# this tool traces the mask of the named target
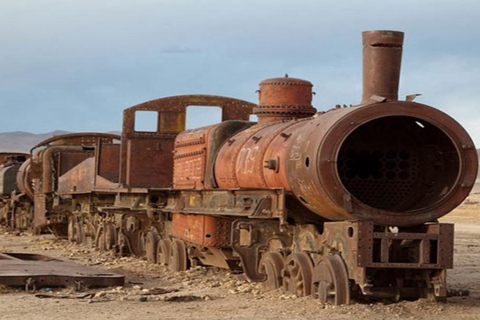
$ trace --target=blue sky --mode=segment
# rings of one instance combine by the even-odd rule
[[[285,75],[306,79],[314,83],[314,106],[319,110],[326,110],[339,103],[354,104],[361,99],[361,31],[381,29],[400,30],[406,33],[400,92],[400,97],[414,93],[423,93],[416,101],[434,106],[450,114],[466,127],[480,147],[480,18],[480,2],[467,0],[447,1],[438,0],[396,1],[337,1],[301,0],[293,1],[145,0],[125,1],[101,0],[0,0],[0,132],[14,131],[47,132],[55,130],[82,131],[103,131],[120,130],[122,110],[135,104],[161,97],[182,94],[203,93],[230,96],[256,102],[255,90],[262,79]]]

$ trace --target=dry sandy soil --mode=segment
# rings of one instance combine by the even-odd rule
[[[310,297],[299,298],[283,294],[280,290],[265,292],[259,284],[248,283],[224,270],[199,268],[181,273],[171,272],[162,267],[134,258],[117,258],[110,254],[84,248],[47,236],[20,235],[0,230],[0,252],[34,252],[76,261],[83,264],[108,269],[126,276],[125,286],[116,288],[91,289],[86,292],[96,294],[89,298],[79,298],[86,294],[74,292],[71,288],[55,289],[51,294],[52,298],[40,298],[16,289],[0,287],[0,319],[84,319],[247,319],[372,319],[480,319],[480,222],[478,218],[480,209],[480,195],[471,195],[463,205],[442,219],[443,222],[454,222],[456,231],[455,242],[455,268],[448,273],[448,287],[470,289],[470,296],[449,298],[448,303],[444,304],[421,300],[413,302],[403,301],[397,303],[379,302],[372,304],[355,303],[347,306],[324,305]],[[165,294],[161,291],[173,291]]]

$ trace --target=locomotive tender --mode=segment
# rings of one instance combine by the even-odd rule
[[[122,137],[96,133],[64,135],[47,140],[32,149],[32,157],[17,169],[18,190],[11,193],[15,200],[4,204],[4,221],[23,229],[29,225],[38,231],[47,228],[77,243],[146,257],[149,261],[166,265],[172,270],[181,271],[196,265],[209,265],[243,271],[249,280],[264,282],[270,288],[283,287],[286,291],[299,296],[312,295],[324,302],[346,304],[353,297],[364,296],[412,299],[426,297],[442,301],[447,297],[446,270],[453,267],[453,225],[437,222],[465,199],[473,186],[477,172],[477,154],[471,138],[457,122],[439,110],[413,101],[414,95],[398,101],[398,89],[404,33],[393,31],[370,31],[363,33],[363,98],[359,105],[318,112],[312,106],[312,84],[304,80],[286,77],[265,80],[260,83],[259,105],[227,97],[200,95],[176,96],[143,103],[124,110]],[[186,108],[193,105],[222,107],[222,123],[185,131]],[[135,116],[140,112],[150,112],[157,121],[156,129],[147,132],[136,129]],[[20,205],[22,197],[27,197],[34,205]],[[258,123],[248,121],[251,114],[257,115]]]

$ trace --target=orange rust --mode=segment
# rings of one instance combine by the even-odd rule
[[[232,219],[221,218],[213,216],[205,215],[183,214],[177,213],[172,215],[172,235],[194,244],[202,246],[215,247],[228,247],[230,244],[230,236]]]
[[[259,123],[282,120],[289,120],[299,118],[308,117],[316,113],[316,109],[312,107],[312,83],[308,81],[289,77],[286,74],[285,77],[267,79],[260,82],[259,99],[259,105],[254,108],[254,113],[259,117]]]

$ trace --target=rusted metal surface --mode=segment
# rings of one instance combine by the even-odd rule
[[[231,247],[239,257],[241,261],[243,270],[248,278],[253,281],[266,281],[268,275],[259,266],[264,253],[277,251],[280,249],[289,248],[292,244],[291,230],[287,228],[283,229],[279,229],[278,223],[274,220],[261,219],[257,220],[252,219],[248,220],[243,219],[239,219],[233,222],[232,228]]]
[[[312,272],[312,295],[323,303],[329,303],[334,305],[349,304],[350,302],[350,287],[348,274],[343,260],[341,256],[337,254],[332,255],[327,255],[322,257],[315,266]]]
[[[145,243],[146,258],[148,262],[155,263],[157,263],[157,255],[158,251],[157,248],[159,240],[159,237],[157,233],[153,231],[149,231],[146,236]]]
[[[57,196],[61,194],[88,193],[92,191],[96,180],[98,169],[95,159],[96,149],[101,149],[101,144],[111,144],[119,141],[119,135],[99,133],[75,133],[53,137],[38,144],[32,148],[33,155],[29,164],[19,170],[17,180],[22,182],[22,186],[27,194],[33,190],[34,212],[31,226],[36,232],[40,232],[44,227],[48,226],[60,236],[66,236],[68,219],[67,214],[69,210],[69,200],[62,202]],[[86,232],[87,236],[92,232]]]
[[[215,167],[215,177],[220,188],[234,188],[238,187],[247,188],[270,188],[281,187],[289,191],[291,190],[285,169],[284,155],[289,142],[288,135],[293,126],[299,127],[301,122],[292,121],[288,122],[274,122],[269,125],[266,123],[257,125],[241,132],[230,139],[231,143],[224,144],[220,150],[217,157],[217,164]]]
[[[258,118],[259,123],[274,121],[289,120],[297,118],[302,118],[311,116],[316,113],[316,109],[312,107],[312,83],[308,81],[289,77],[286,75],[282,78],[266,79],[259,84],[259,105],[253,109]]]
[[[3,165],[9,163],[21,163],[25,161],[25,160],[29,158],[29,154],[20,152],[0,152],[0,165]]]
[[[55,189],[53,184],[55,179],[54,173],[54,161],[56,160],[57,163],[56,168],[59,172],[55,172],[57,175],[57,179],[62,175],[62,167],[72,168],[85,159],[93,156],[93,152],[90,150],[84,150],[83,146],[67,146],[63,145],[61,146],[53,146],[46,149],[42,153],[42,185],[43,187],[42,192],[46,194],[54,191]],[[53,158],[57,154],[57,159]],[[70,157],[66,155],[70,153]],[[68,170],[64,170],[65,173]]]
[[[124,283],[124,276],[119,274],[112,273],[107,271],[84,266],[74,262],[53,258],[39,254],[19,253],[0,253],[0,284],[15,287],[24,287],[31,291],[39,290],[44,287],[65,287],[72,286],[93,287],[122,286]]]
[[[171,245],[171,241],[168,239],[160,239],[157,248],[157,256],[156,260],[158,264],[162,265],[167,266],[169,262],[170,253]]]
[[[19,163],[12,164],[0,166],[0,195],[10,195],[14,191],[19,191],[16,183],[16,177],[21,164]]]
[[[250,127],[253,123],[241,121],[228,121],[216,125],[185,131],[179,134],[175,140],[174,161],[173,166],[174,170],[173,175],[173,186],[177,189],[210,189],[217,186],[213,173],[216,158],[218,150],[223,143],[234,134]]]
[[[287,214],[285,191],[282,189],[261,189],[227,190],[217,189],[215,190],[183,190],[172,192],[168,198],[168,202],[163,209],[168,212],[180,212],[184,214],[204,214],[220,216],[221,215],[227,215],[235,217],[270,218],[278,218],[281,222],[285,219]]]
[[[259,273],[266,275],[266,280],[264,283],[264,287],[269,290],[273,290],[279,288],[283,286],[283,277],[282,272],[284,268],[284,258],[282,254],[278,252],[268,252],[263,255],[261,260],[259,264]]]
[[[33,153],[35,149],[46,147],[53,145],[73,145],[90,146],[94,146],[100,141],[110,143],[115,140],[119,140],[121,138],[115,134],[88,132],[84,133],[72,133],[54,136],[43,141],[31,148],[31,153]]]
[[[52,149],[59,148],[59,165],[61,174],[58,178],[58,186],[56,191],[60,194],[88,193],[97,188],[110,189],[118,189],[120,144],[103,143],[99,141],[96,146],[95,150],[84,150],[82,146],[80,150],[74,151],[79,146],[72,146],[50,147],[43,153],[45,154]],[[44,161],[44,165],[50,161]],[[46,171],[44,168],[44,176]]]
[[[94,186],[95,159],[91,156],[76,164],[75,169],[68,172],[64,174],[58,178],[58,187],[56,191],[60,194],[66,194],[79,192],[80,193],[86,193],[91,192]],[[83,155],[86,157],[88,155]]]
[[[97,161],[98,172],[97,170],[98,176],[99,176],[111,182],[115,183],[119,183],[120,149],[120,144],[102,143],[98,150],[96,162]],[[98,185],[100,181],[97,181],[97,185]]]
[[[20,191],[18,187],[16,178],[17,174],[20,169],[21,165],[29,158],[29,155],[24,153],[10,152],[0,152],[0,196],[8,196],[14,191]]]
[[[23,225],[16,214],[25,209],[16,203],[20,200],[21,196],[19,195],[20,191],[17,181],[17,175],[22,165],[27,159],[29,154],[4,152],[0,154],[0,225],[7,226],[7,227],[23,229]]]
[[[31,176],[30,168],[31,162],[31,158],[30,158],[23,162],[18,171],[16,179],[17,185],[21,193],[27,196],[29,200],[33,200],[34,194],[33,180]]]
[[[32,168],[30,170],[30,174],[34,178],[42,178],[43,193],[50,193],[56,190],[53,184],[56,184],[60,176],[66,173],[86,159],[95,156],[95,149],[100,149],[103,144],[111,145],[115,141],[119,141],[119,135],[99,133],[76,133],[74,134],[69,134],[53,137],[42,142],[33,147],[32,151],[38,148],[42,148],[33,158]],[[105,156],[112,156],[111,152]],[[96,174],[93,169],[91,175]],[[83,177],[85,174],[76,174]]]
[[[228,219],[205,215],[174,214],[172,218],[172,235],[196,245],[208,247],[230,247],[230,242],[232,218]]]
[[[287,161],[286,171],[294,174],[288,175],[292,191],[309,209],[330,220],[363,219],[384,225],[413,225],[433,220],[444,215],[460,204],[468,194],[474,183],[478,165],[476,152],[471,139],[461,126],[442,112],[427,106],[410,102],[387,102],[370,104],[366,106],[332,110],[307,123],[293,135],[289,151],[280,161]]]
[[[171,243],[169,260],[168,264],[168,268],[173,271],[183,271],[187,270],[188,266],[186,247],[185,243],[181,240],[175,239]]]
[[[313,264],[310,256],[306,253],[292,253],[287,257],[285,262],[285,266],[283,270],[283,287],[286,292],[293,294],[300,297],[307,296],[311,295],[312,275],[313,268]]]
[[[221,188],[244,187],[282,187],[293,192],[302,203],[313,212],[330,220],[365,219],[386,225],[412,225],[433,220],[449,212],[463,201],[473,186],[477,170],[477,155],[471,139],[461,126],[445,114],[428,106],[410,102],[386,102],[357,107],[333,110],[314,118],[287,123],[278,123],[267,126],[255,126],[232,137],[233,144],[224,144],[219,153],[215,170],[217,183]]]
[[[356,222],[333,222],[325,223],[323,234],[317,238],[317,246],[323,254],[340,254],[344,261],[349,278],[355,280],[365,295],[377,296],[384,294],[392,294],[395,290],[381,291],[387,287],[395,287],[399,295],[405,298],[412,297],[425,297],[426,292],[415,291],[415,286],[437,287],[442,289],[442,293],[438,297],[446,297],[444,271],[453,267],[453,225],[434,223],[407,228],[394,229],[386,227],[380,227],[366,221]],[[404,283],[395,281],[400,278],[404,279]]]
[[[248,120],[254,106],[251,102],[226,97],[205,95],[186,95],[165,98],[147,102],[124,110],[121,157],[121,183],[133,187],[172,187],[174,138],[181,132],[185,130],[185,124],[186,108],[193,105],[222,107],[222,121],[231,120]],[[135,130],[135,113],[139,111],[152,111],[158,113],[157,128],[156,132],[143,132]]]
[[[372,97],[377,100],[379,96],[389,100],[398,100],[398,90],[400,74],[404,33],[396,31],[365,31],[363,34],[363,92],[362,103],[372,102]]]

